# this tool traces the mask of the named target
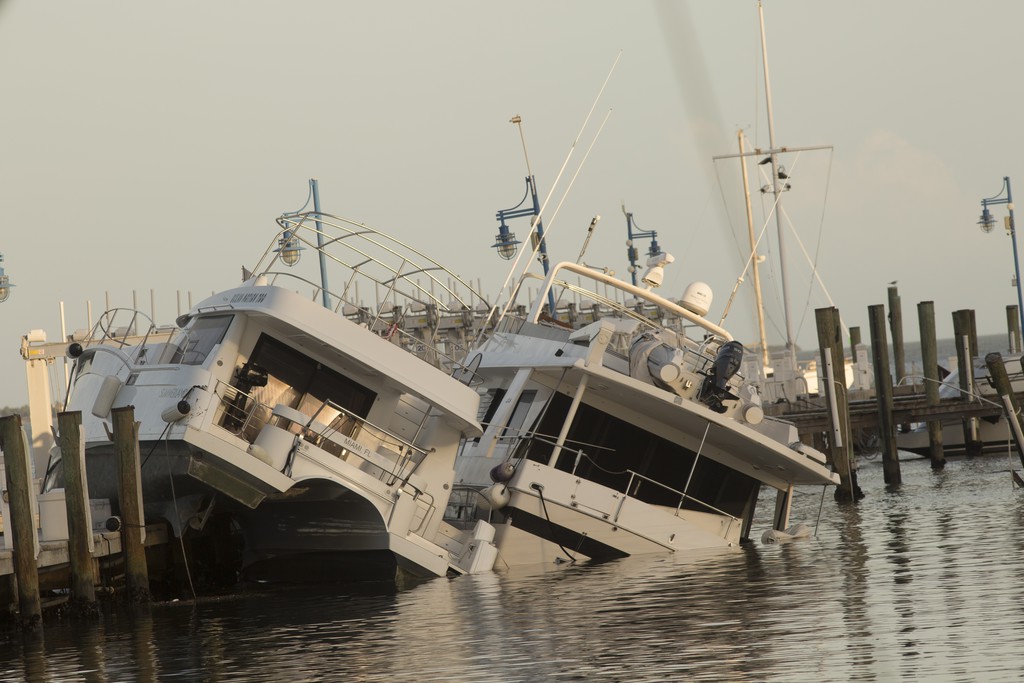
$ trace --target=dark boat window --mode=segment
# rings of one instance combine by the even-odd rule
[[[233,318],[233,315],[214,315],[200,317],[185,331],[171,360],[171,364],[201,365],[215,346],[221,342]]]
[[[310,398],[320,402],[328,400],[363,418],[367,417],[376,397],[376,393],[334,370],[324,366],[300,352],[265,334],[259,338],[248,365],[257,366],[266,372],[268,380],[265,387],[253,389],[253,393],[261,403],[272,407],[279,402],[296,408],[304,399],[307,404]]]
[[[680,497],[662,486],[681,492],[685,490],[689,496],[737,517],[743,517],[759,484],[757,480],[705,457],[700,457],[694,470],[695,452],[581,402],[556,467],[562,471],[572,471],[575,465],[577,474],[599,484],[624,492],[630,480],[630,470],[663,485],[642,482],[630,495],[647,503],[675,507]],[[532,439],[526,454],[528,459],[546,463],[553,451],[552,443],[556,439],[571,403],[570,397],[557,393],[535,429],[548,443]],[[683,508],[709,512],[708,508],[688,499]],[[577,453],[580,448],[584,454],[576,465]]]

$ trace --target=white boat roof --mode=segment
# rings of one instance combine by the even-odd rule
[[[474,390],[405,350],[342,316],[289,290],[276,286],[260,284],[254,279],[236,288],[217,293],[199,303],[189,315],[231,312],[243,312],[252,317],[264,316],[276,320],[284,329],[283,340],[299,347],[314,349],[325,355],[342,354],[346,363],[354,365],[367,374],[380,376],[392,386],[414,395],[435,406],[444,413],[449,422],[470,436],[480,435],[481,430],[477,417],[479,397]]]
[[[507,335],[504,341],[509,345],[498,351],[492,346],[490,355],[485,351],[481,367],[504,368],[532,367],[536,378],[542,378],[550,386],[578,386],[585,374],[589,378],[584,402],[679,444],[683,435],[702,437],[706,427],[710,424],[703,446],[702,454],[777,488],[787,485],[816,485],[839,484],[839,478],[822,462],[727,416],[714,412],[699,402],[683,398],[650,384],[635,379],[602,365],[586,365],[584,361],[567,354],[556,358],[541,344],[517,344],[516,335]]]
[[[839,484],[838,476],[817,460],[771,438],[742,423],[710,409],[697,401],[683,399],[657,387],[628,377],[603,366],[585,366],[581,361],[568,368],[564,381],[577,384],[584,374],[589,375],[587,400],[595,405],[601,403],[616,404],[618,417],[631,413],[643,418],[645,424],[657,423],[665,427],[660,430],[650,430],[668,436],[672,431],[702,435],[709,422],[711,426],[705,438],[703,453],[728,466],[758,479],[778,486],[780,480],[796,485],[814,485]],[[613,391],[616,399],[599,399]]]

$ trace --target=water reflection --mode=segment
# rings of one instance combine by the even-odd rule
[[[687,681],[1018,680],[1017,656],[1024,639],[1024,492],[1013,491],[1006,459],[951,460],[944,471],[932,472],[927,460],[902,462],[903,486],[887,492],[879,464],[866,463],[859,480],[868,497],[856,505],[839,505],[827,498],[816,536],[808,541],[771,546],[756,544],[721,552],[520,569],[506,573],[428,581],[401,590],[353,586],[277,587],[194,604],[178,603],[105,613],[98,623],[49,624],[39,636],[4,633],[0,646],[0,680],[150,681],[170,679],[232,681],[503,681]],[[817,488],[794,498],[794,520],[813,525],[822,501]]]

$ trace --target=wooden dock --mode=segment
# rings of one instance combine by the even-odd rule
[[[39,541],[39,554],[36,560],[42,590],[51,590],[68,587],[67,575],[70,564],[70,551],[67,539],[62,540]],[[111,531],[93,534],[93,547],[92,556],[99,566],[110,566],[121,561],[123,551],[121,531]],[[159,546],[167,543],[171,535],[168,527],[165,523],[147,525],[145,547]],[[0,549],[0,581],[7,581],[15,572],[13,549]]]
[[[150,601],[147,549],[160,544],[171,549],[167,524],[147,525],[143,519],[139,463],[138,429],[132,405],[112,410],[113,438],[118,458],[118,517],[109,517],[109,507],[103,511],[99,530],[94,524],[92,510],[94,502],[103,508],[107,502],[89,500],[85,469],[85,448],[81,438],[81,412],[64,412],[57,414],[64,487],[61,494],[44,499],[31,475],[31,460],[20,415],[0,417],[0,449],[4,454],[5,489],[3,493],[4,551],[0,551],[0,602],[13,606],[16,598],[18,619],[23,629],[36,629],[42,624],[43,593],[62,588],[73,615],[92,617],[98,615],[97,588],[110,587],[106,578],[121,577],[126,598],[133,603]]]
[[[894,397],[891,415],[895,424],[902,424],[963,418],[993,418],[1002,415],[1001,407],[992,403],[966,399],[945,399],[936,406],[930,406],[924,393],[905,393]],[[797,428],[802,439],[812,437],[831,428],[827,397],[816,395],[797,398],[794,402],[764,405],[765,415],[777,417],[793,423]],[[853,429],[878,429],[880,425],[879,405],[876,398],[868,392],[851,392],[849,399],[849,426]],[[1024,399],[1024,395],[1018,395],[1018,400]]]

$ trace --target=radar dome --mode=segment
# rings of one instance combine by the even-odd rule
[[[694,282],[689,285],[684,292],[682,297],[679,302],[682,307],[698,315],[703,316],[708,313],[713,298],[713,294],[709,284],[702,282]]]

